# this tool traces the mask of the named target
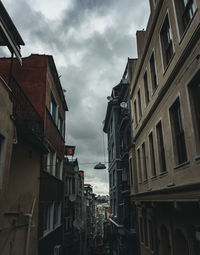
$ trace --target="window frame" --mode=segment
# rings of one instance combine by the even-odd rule
[[[135,98],[134,102],[133,106],[134,104],[134,108],[135,122],[135,129],[138,125],[138,121],[137,110],[137,98],[136,100]]]
[[[159,168],[160,174],[166,173],[167,171],[166,158],[165,145],[163,131],[162,121],[160,119],[159,121],[156,125],[156,132],[157,144],[157,148],[159,163]]]
[[[161,56],[163,68],[163,72],[165,73],[165,72],[168,68],[168,67],[170,64],[172,60],[175,53],[173,41],[172,29],[170,19],[169,13],[167,10],[165,17],[161,26],[161,28],[159,34],[161,53]],[[166,19],[168,19],[169,29],[170,41],[172,42],[168,45],[168,49],[170,44],[171,44],[172,49],[172,53],[170,58],[167,63],[166,57],[166,53],[165,49],[163,45],[164,44],[163,39],[164,37],[161,35],[163,34],[162,30],[163,30]]]
[[[178,32],[179,42],[181,42],[189,27],[192,22],[197,11],[197,5],[196,0],[190,0],[187,2],[192,1],[193,1],[194,6],[193,13],[192,17],[190,19],[187,24],[188,25],[184,25],[183,22],[184,22],[182,18],[184,12],[184,5],[183,0],[178,0],[179,1],[178,3],[177,0],[174,0],[173,1],[174,12],[175,14],[176,24]],[[181,4],[180,1],[181,1],[183,2]]]
[[[186,144],[185,135],[185,131],[183,123],[183,120],[182,115],[183,117],[181,106],[180,99],[178,96],[176,99],[170,107],[169,110],[170,119],[171,129],[172,141],[174,153],[174,161],[176,165],[180,165],[186,162],[187,162],[188,158],[187,148]]]
[[[140,121],[142,117],[142,108],[141,95],[140,90],[139,88],[137,93],[138,101],[138,106],[139,120]]]
[[[137,162],[138,176],[138,183],[140,183],[141,184],[143,180],[142,177],[142,171],[141,156],[141,150],[140,152],[141,148],[139,146],[137,149]]]
[[[147,72],[146,70],[143,77],[144,89],[146,107],[149,105],[150,99],[150,95],[149,91],[148,80]]]
[[[151,79],[152,91],[152,95],[154,94],[158,87],[157,75],[157,71],[156,64],[155,55],[154,51],[153,51],[149,60],[150,73]],[[152,64],[152,57],[153,59],[153,67]]]
[[[47,169],[46,169],[49,174],[54,175],[55,169],[55,160],[56,154],[54,150],[50,148],[49,147],[49,151],[47,155]]]
[[[61,176],[62,172],[62,161],[58,155],[56,155],[56,159],[55,170],[55,176],[59,179],[63,178],[61,177],[62,175]]]
[[[200,110],[198,111],[198,101],[199,103],[198,97],[198,93],[194,91],[194,87],[198,86],[198,81],[200,77],[200,68],[193,76],[191,80],[189,82],[187,86],[188,96],[189,94],[189,103],[191,115],[193,126],[194,132],[194,136],[195,138],[198,137],[198,141],[196,138],[195,141],[196,149],[196,153],[200,154]],[[200,81],[199,84],[200,86]],[[200,106],[199,108],[200,109]]]
[[[146,146],[145,142],[143,142],[141,148],[142,146],[142,156],[143,160],[142,161],[142,165],[143,167],[142,166],[143,172],[144,182],[148,181],[148,172],[147,165],[146,150]]]
[[[58,105],[54,96],[53,93],[51,93],[50,98],[50,113],[52,117],[53,121],[54,119],[55,124],[57,124],[58,114]]]
[[[149,142],[149,151],[150,159],[151,171],[152,177],[156,177],[156,167],[155,152],[155,148],[154,144],[155,140],[154,139],[153,132],[152,130],[149,134],[148,138]]]
[[[64,121],[60,113],[58,115],[58,128],[60,132],[61,135],[64,136]]]
[[[4,174],[5,168],[6,152],[7,142],[8,142],[7,138],[7,134],[3,135],[5,134],[0,133],[0,189],[2,189],[3,183]]]

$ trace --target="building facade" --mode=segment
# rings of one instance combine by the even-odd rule
[[[199,200],[200,188],[199,163],[199,92],[200,70],[200,2],[195,0],[172,0],[156,1],[150,0],[151,11],[146,31],[137,31],[138,59],[131,84],[130,93],[132,116],[132,131],[134,140],[129,151],[129,158],[132,163],[132,170],[131,201],[137,205],[140,234],[140,244],[141,254],[158,254],[162,255],[177,254],[191,255],[189,254],[199,254],[200,244]]]
[[[19,113],[21,118],[17,118],[18,124],[17,134],[23,136],[26,143],[33,143],[36,149],[42,143],[46,148],[38,156],[38,160],[34,160],[34,153],[29,149],[25,149],[28,153],[28,157],[32,159],[35,163],[38,162],[39,172],[37,170],[37,178],[29,179],[33,184],[36,180],[38,184],[33,186],[39,189],[35,192],[37,204],[35,204],[35,212],[37,207],[39,218],[35,224],[38,232],[35,238],[38,242],[39,254],[61,252],[63,244],[63,223],[61,219],[63,196],[63,185],[62,174],[64,154],[65,134],[65,111],[67,111],[67,107],[64,95],[53,58],[52,56],[40,55],[32,55],[23,59],[23,66],[18,65],[16,58],[12,63],[12,77],[10,84],[14,94],[19,95],[19,90],[22,98],[18,98],[19,107],[17,109],[17,117]],[[9,82],[9,65],[10,59],[0,59],[1,74],[5,81]],[[31,130],[37,137],[30,136],[29,130]],[[21,119],[25,119],[26,125],[21,124]],[[19,153],[16,157],[20,163],[20,158]],[[16,161],[12,160],[14,166],[16,167]],[[24,110],[20,113],[23,104]],[[29,166],[35,166],[32,162]],[[29,104],[25,101],[29,99]],[[31,172],[36,174],[36,170]],[[31,111],[33,108],[35,111]]]
[[[134,204],[131,208],[130,197],[130,182],[129,165],[129,157],[128,150],[132,140],[131,126],[130,103],[129,96],[130,82],[132,78],[132,73],[135,67],[136,61],[135,59],[128,59],[127,63],[121,82],[113,88],[111,97],[107,97],[109,101],[107,109],[104,128],[104,132],[106,132],[108,137],[109,173],[110,210],[110,220],[113,225],[113,231],[117,238],[113,238],[113,242],[112,249],[115,250],[116,254],[131,254],[133,249],[137,252],[136,237],[136,226],[134,220],[137,218],[132,217],[134,212]]]
[[[7,81],[1,73],[0,84],[0,248],[2,254],[37,254],[37,230],[33,225],[38,223],[38,202],[39,190],[38,179],[40,175],[40,154],[46,150],[41,138],[43,134],[41,128],[41,123],[36,111],[32,106],[30,100],[24,96],[24,93],[18,83],[13,81],[12,72],[12,66],[14,55],[19,66],[22,62],[20,51],[20,45],[24,45],[23,41],[1,1],[0,4],[0,24],[1,46],[7,46],[10,51],[12,56],[9,62],[9,73]],[[38,121],[37,132],[34,128],[34,121]],[[28,118],[30,113],[33,119]],[[22,156],[23,160],[19,161]]]
[[[64,230],[63,228],[64,234],[64,254],[74,254],[75,245],[74,240],[74,234],[75,230],[73,224],[75,217],[76,196],[77,196],[76,192],[75,183],[75,172],[77,171],[78,167],[78,163],[77,159],[73,160],[73,159],[69,160],[69,158],[65,156],[64,163],[63,175],[64,185],[64,202],[63,206],[64,224]],[[74,152],[73,151],[71,156],[73,156]]]

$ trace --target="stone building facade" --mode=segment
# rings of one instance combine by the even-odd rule
[[[156,1],[150,0],[151,11],[146,31],[137,31],[138,58],[130,89],[130,95],[132,114],[132,130],[134,139],[129,152],[129,157],[132,164],[131,179],[132,177],[131,197],[132,203],[137,204],[140,235],[140,244],[141,254],[158,254],[162,255],[179,254],[190,255],[199,253],[200,245],[200,221],[198,215],[200,214],[199,201],[200,190],[199,159],[200,146],[199,125],[200,107],[199,103],[200,65],[200,2],[195,0],[172,0]]]

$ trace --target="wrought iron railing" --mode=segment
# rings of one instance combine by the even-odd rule
[[[11,93],[11,100],[13,104],[13,114],[16,121],[23,121],[23,124],[25,124],[25,127],[36,135],[42,138],[43,136],[43,121],[39,114],[38,113],[25,93],[13,76],[12,75],[9,84],[9,86],[12,92]]]

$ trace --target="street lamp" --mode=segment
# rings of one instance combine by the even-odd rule
[[[94,166],[94,169],[106,169],[106,168],[105,164],[104,164],[100,162]]]

